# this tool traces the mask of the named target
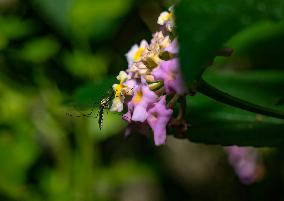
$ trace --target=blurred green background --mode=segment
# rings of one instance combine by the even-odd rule
[[[24,0],[0,0],[0,182],[0,200],[7,201],[116,201],[159,201],[165,200],[172,201],[193,200],[197,201],[220,200],[283,200],[284,160],[281,148],[262,149],[266,170],[264,180],[249,186],[241,184],[227,161],[227,157],[221,146],[196,144],[169,136],[166,146],[154,147],[151,137],[133,134],[127,140],[124,136],[125,125],[119,114],[105,114],[103,130],[99,131],[96,118],[70,117],[67,113],[78,114],[82,111],[89,112],[91,108],[96,106],[109,89],[116,74],[128,66],[124,55],[134,43],[138,43],[142,39],[150,40],[152,32],[157,29],[156,22],[158,14],[176,2],[167,0],[154,1],[150,0],[137,1],[131,0]],[[236,50],[231,58],[218,58],[212,68],[206,73],[206,77],[220,87],[234,92],[241,97],[279,108],[283,108],[284,67],[284,23],[274,24],[265,21],[253,26],[229,39],[228,45]],[[221,105],[201,95],[189,98],[189,111],[188,120],[193,126],[199,123],[199,119],[217,118],[217,124],[202,124],[193,135],[210,134],[215,129],[221,132],[241,133],[264,119],[266,123],[281,124],[283,129],[283,121],[267,118]],[[228,128],[222,130],[218,125],[228,125],[222,120],[231,120]],[[240,127],[240,121],[246,121],[246,127]],[[270,125],[264,132],[269,133]]]

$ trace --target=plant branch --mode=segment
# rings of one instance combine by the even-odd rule
[[[197,87],[197,91],[215,100],[223,103],[229,105],[248,111],[260,114],[277,118],[284,119],[284,112],[277,110],[269,108],[252,103],[249,102],[233,96],[216,88],[208,83],[202,79],[201,79]]]

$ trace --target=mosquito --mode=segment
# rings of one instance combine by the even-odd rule
[[[110,103],[112,100],[115,94],[113,90],[110,91],[112,92],[108,92],[108,96],[104,98],[100,101],[98,112],[95,117],[96,118],[98,118],[98,123],[100,131],[101,130],[103,126],[104,110],[110,108]],[[70,113],[66,113],[66,115],[73,117],[92,117],[93,113],[94,113],[94,109],[92,108],[91,112],[86,114],[81,112],[80,113],[79,115],[74,115]]]
[[[116,94],[116,90],[112,90],[107,97],[101,100],[99,110],[97,115],[98,117],[98,123],[100,130],[102,129],[103,125],[103,119],[104,111],[105,109],[109,109],[110,107],[110,103],[114,97],[115,93]],[[122,91],[121,93],[120,91],[120,96],[124,96]],[[134,88],[129,89],[132,91],[133,89]],[[116,97],[119,97],[119,94],[118,96],[116,95]]]
[[[110,107],[110,103],[113,98],[114,94],[115,94],[113,90],[112,91],[107,97],[102,99],[100,103],[100,105],[98,113],[96,116],[97,118],[98,116],[98,121],[99,129],[101,130],[103,126],[103,122],[104,112],[105,109],[109,109]]]

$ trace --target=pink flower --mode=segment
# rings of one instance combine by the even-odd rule
[[[124,114],[123,113],[122,119],[128,122],[129,123],[131,123],[131,120],[133,107],[131,102],[128,102],[127,106],[128,110],[128,112]]]
[[[181,74],[179,65],[178,60],[179,59],[175,58],[170,60],[161,62],[159,67],[155,68],[152,73],[153,76],[158,80],[163,80],[164,82],[165,90],[167,94],[176,93],[182,95],[187,93],[187,90],[183,82]]]
[[[165,50],[173,54],[177,54],[179,50],[178,48],[177,39],[174,39],[169,46],[165,48]]]
[[[247,184],[253,183],[254,182],[259,179],[262,175],[261,175],[259,170],[262,165],[260,162],[261,157],[257,149],[252,147],[245,147],[231,146],[225,148],[229,156],[229,163],[231,164],[242,183]]]
[[[137,88],[138,84],[136,79],[130,79],[126,81],[125,81],[124,85],[127,87],[128,91],[126,91],[127,96],[128,95],[132,95],[136,88]]]
[[[170,119],[173,112],[173,110],[171,109],[166,108],[166,97],[164,96],[162,96],[159,102],[155,103],[153,107],[149,109],[147,121],[150,126],[153,130],[154,134],[154,141],[156,146],[160,145],[165,144],[166,138],[166,127]]]
[[[131,120],[134,121],[143,122],[147,119],[148,115],[147,109],[149,106],[150,105],[156,102],[158,97],[157,96],[154,92],[150,90],[148,86],[144,85],[140,85],[140,86],[136,88],[133,98],[131,100],[128,105],[128,112],[127,117],[129,118],[132,111],[132,113]]]

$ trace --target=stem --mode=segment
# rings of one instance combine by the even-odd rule
[[[167,105],[168,108],[173,108],[175,104],[178,100],[180,97],[180,96],[176,94],[177,95],[174,95],[172,99],[171,99]]]
[[[159,96],[163,95],[165,92],[165,91],[164,87],[161,88],[155,91],[154,92]]]
[[[188,126],[189,126],[185,119],[186,109],[186,96],[183,96],[175,95],[172,99],[169,104],[174,100],[179,102],[179,112],[177,117],[176,118],[172,118],[169,124],[169,126],[175,129],[176,131],[174,134],[175,137],[180,138],[186,138],[186,131],[188,130]]]
[[[187,109],[186,104],[186,98],[185,96],[181,96],[179,99],[180,107],[179,113],[177,118],[181,120],[184,119],[185,119],[186,111],[186,107]]]
[[[198,91],[203,94],[215,100],[223,103],[229,105],[248,111],[260,114],[277,118],[284,119],[284,112],[265,107],[255,104],[246,101],[233,96],[214,87],[202,79],[201,79],[197,88]]]

